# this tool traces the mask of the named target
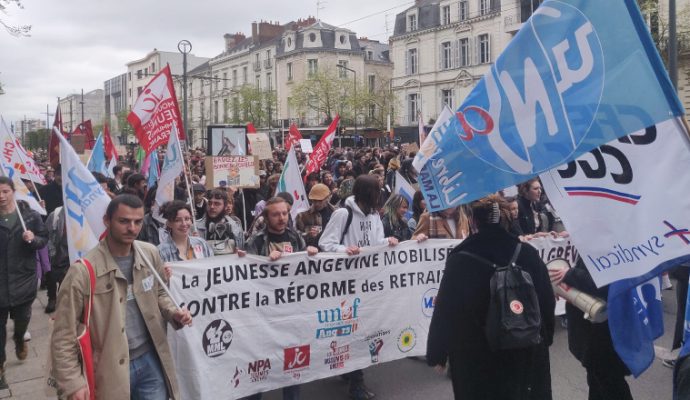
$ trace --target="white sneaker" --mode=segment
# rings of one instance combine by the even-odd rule
[[[29,331],[26,331],[24,335],[24,338],[23,338],[25,342],[27,342],[31,340],[31,335]]]

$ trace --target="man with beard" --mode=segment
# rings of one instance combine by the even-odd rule
[[[219,189],[215,189],[211,191],[207,204],[206,214],[200,219],[196,223],[199,235],[206,240],[214,251],[214,255],[230,254],[235,252],[244,248],[244,234],[240,222],[225,213],[229,199],[226,191]]]
[[[318,243],[322,230],[328,223],[332,214],[336,210],[329,202],[331,194],[329,188],[325,185],[320,183],[314,185],[310,190],[308,198],[312,203],[309,209],[297,215],[295,222],[295,227],[302,234],[307,245],[318,247]]]

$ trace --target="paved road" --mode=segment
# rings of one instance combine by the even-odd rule
[[[406,359],[370,367],[365,371],[367,385],[376,393],[379,400],[435,399],[452,399],[452,390],[449,379],[437,374],[422,361],[414,359]],[[48,317],[42,312],[46,302],[46,291],[41,291],[33,307],[33,316],[30,327],[32,338],[29,355],[26,361],[22,362],[17,361],[14,355],[14,345],[10,339],[6,349],[8,354],[7,371],[7,378],[10,385],[12,399],[36,400],[46,398],[43,391],[43,364],[46,357],[48,325]],[[567,350],[567,332],[558,325],[554,343],[551,348],[552,382],[555,400],[567,399],[576,400],[588,398],[585,371]],[[629,379],[633,395],[636,400],[664,400],[672,398],[672,371],[656,360],[651,368],[638,379]],[[302,400],[347,400],[347,385],[339,378],[330,378],[303,385],[302,392]],[[656,342],[657,346],[668,348],[671,342],[671,331],[675,314],[675,294],[671,291],[664,291],[664,299],[666,334]],[[279,391],[274,391],[267,394],[264,398],[268,400],[278,400],[282,398]]]

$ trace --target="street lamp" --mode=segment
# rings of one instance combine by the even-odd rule
[[[191,139],[188,133],[187,126],[187,54],[191,53],[192,45],[188,40],[181,40],[178,44],[178,49],[183,56],[183,125],[183,129],[187,144],[187,148],[190,149],[191,147]]]
[[[357,121],[358,102],[357,99],[357,73],[354,69],[349,68],[342,64],[336,64],[337,67],[342,69],[348,71],[352,72],[354,75],[354,86],[355,108],[354,127],[355,133],[355,138],[358,136]],[[356,147],[356,142],[355,145]]]

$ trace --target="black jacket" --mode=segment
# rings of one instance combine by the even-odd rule
[[[267,256],[270,254],[268,233],[267,229],[265,229],[250,237],[247,241],[245,249],[247,253],[262,256]],[[307,247],[304,240],[300,234],[288,227],[287,229],[289,240],[293,249],[293,252],[297,252],[304,251]]]
[[[481,256],[499,265],[508,265],[519,239],[498,225],[481,228],[479,232],[470,236],[450,253],[436,300],[427,343],[427,360],[430,365],[444,365],[449,358],[456,399],[523,399],[532,398],[545,399],[550,398],[550,384],[548,347],[553,341],[555,300],[547,270],[537,251],[529,245],[523,245],[516,263],[532,276],[539,302],[542,324],[543,344],[529,348],[494,352],[490,350],[484,331],[490,296],[489,283],[494,272],[493,268],[459,253],[465,251]],[[527,396],[527,387],[532,387],[532,392],[542,394]]]
[[[0,308],[7,308],[33,301],[36,296],[38,285],[36,251],[46,246],[48,239],[48,233],[40,215],[29,208],[20,206],[22,215],[28,230],[32,231],[35,237],[31,243],[25,242],[22,238],[23,231],[21,223],[18,218],[16,224],[10,229],[0,226]]]
[[[544,232],[548,231],[548,220],[544,214],[540,213],[539,218],[541,222],[539,227],[535,225],[531,203],[527,198],[520,196],[517,197],[518,203],[518,221],[523,234],[530,235],[540,231]]]

